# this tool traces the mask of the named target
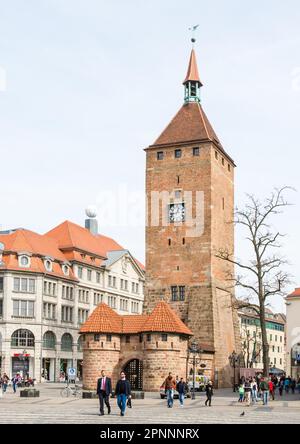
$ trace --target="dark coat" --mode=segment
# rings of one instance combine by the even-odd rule
[[[178,383],[176,387],[177,392],[180,394],[185,394],[187,392],[188,388],[186,383],[184,381],[183,383],[179,382]]]
[[[130,384],[128,380],[125,380],[125,393],[123,393],[127,396],[130,396],[131,394],[131,388]],[[115,391],[115,394],[118,395],[120,394],[120,388],[122,380],[119,380],[117,383]]]
[[[112,388],[111,379],[107,377],[106,376],[105,387],[105,392],[108,397],[112,392]],[[97,394],[99,395],[101,391],[102,382],[102,378],[99,378],[97,384]]]
[[[207,384],[205,389],[207,397],[209,397],[213,396],[213,386],[211,384]]]

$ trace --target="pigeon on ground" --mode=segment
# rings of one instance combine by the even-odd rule
[[[242,417],[245,416],[245,412],[242,412],[240,416]]]

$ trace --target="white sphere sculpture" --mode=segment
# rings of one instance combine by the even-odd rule
[[[85,211],[87,216],[87,217],[92,218],[96,218],[97,216],[97,207],[94,205],[89,205],[86,209]]]

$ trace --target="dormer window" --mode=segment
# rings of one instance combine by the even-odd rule
[[[31,267],[30,266],[30,260],[29,256],[25,255],[21,255],[19,258],[19,266],[25,268]]]
[[[62,267],[63,272],[67,277],[69,274],[69,267],[68,266],[64,264]]]
[[[52,261],[50,259],[46,259],[44,262],[45,269],[49,272],[52,272],[53,267],[52,266]]]

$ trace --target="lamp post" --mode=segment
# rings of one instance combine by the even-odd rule
[[[197,358],[197,354],[199,354],[203,353],[203,349],[202,351],[200,347],[199,349],[198,343],[195,341],[193,341],[190,345],[189,350],[189,354],[192,354],[193,356],[192,360],[189,360],[189,361],[193,366],[193,383],[192,396],[192,400],[195,400],[195,383],[196,369],[196,365],[200,363],[201,362],[201,358]]]

